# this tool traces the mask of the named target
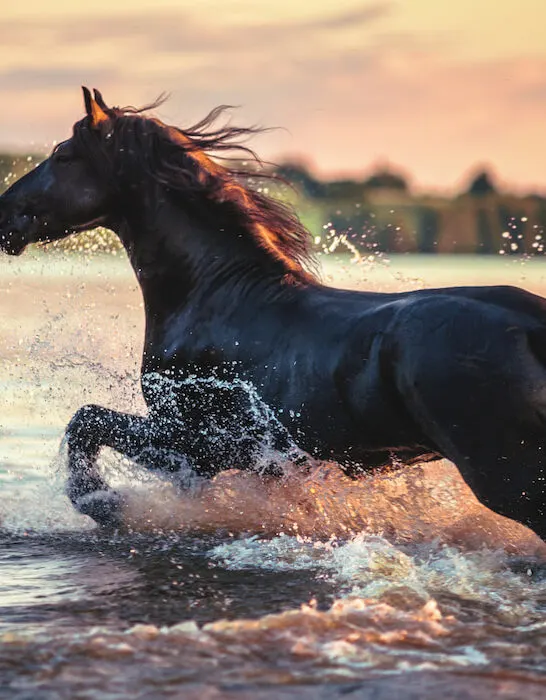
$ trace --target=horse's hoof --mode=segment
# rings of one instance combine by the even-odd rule
[[[113,529],[118,529],[122,523],[121,510],[122,500],[121,496],[117,492],[110,490],[97,490],[80,497],[74,501],[75,508],[81,513],[90,517],[102,528]]]

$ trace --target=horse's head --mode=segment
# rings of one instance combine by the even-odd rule
[[[95,140],[97,152],[107,140],[116,113],[107,107],[98,91],[92,96],[87,88],[83,88],[87,116],[78,125],[79,139],[74,136],[56,146],[51,155],[33,170],[13,184],[0,198],[0,249],[12,255],[19,255],[29,243],[41,241],[51,241],[63,238],[72,233],[93,228],[107,223],[113,199],[112,189],[97,163],[89,158],[89,148],[82,148],[83,138],[89,145]]]
[[[206,244],[204,230],[209,231],[208,241],[211,246],[220,247],[218,231],[225,231],[224,253],[229,260],[233,253],[233,240],[244,246],[248,256],[252,248],[261,259],[266,255],[277,265],[294,274],[308,277],[302,266],[312,259],[310,235],[289,207],[240,182],[246,177],[255,179],[257,173],[252,169],[230,168],[215,161],[212,154],[257,156],[240,141],[261,130],[252,127],[218,126],[215,122],[227,107],[219,107],[187,130],[170,126],[144,113],[162,103],[162,98],[144,108],[110,108],[104,102],[99,92],[83,88],[86,116],[74,125],[72,137],[58,145],[46,160],[11,186],[0,198],[0,249],[12,255],[19,255],[29,243],[60,240],[70,234],[104,225],[117,232],[125,245],[133,247],[133,236],[145,233],[148,220],[157,220],[160,208],[167,205],[176,224],[172,229],[181,232],[180,210],[184,209],[184,223],[190,214],[196,219],[195,228],[200,232],[194,239],[201,247]],[[147,241],[158,226],[154,223],[153,231],[142,238]]]

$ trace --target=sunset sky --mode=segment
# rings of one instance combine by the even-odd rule
[[[172,98],[158,110],[158,116],[177,125],[191,124],[220,102],[240,106],[235,116],[236,122],[285,127],[259,138],[254,144],[262,156],[279,160],[286,156],[303,156],[323,175],[357,175],[380,163],[389,163],[410,174],[417,189],[450,190],[459,187],[473,165],[490,164],[505,187],[546,192],[546,0],[458,0],[454,2],[431,0],[299,0],[130,0],[103,0],[69,4],[62,0],[25,0],[3,4],[0,52],[0,148],[34,152],[68,135],[72,124],[82,114],[81,84],[99,88],[108,103],[124,105],[147,103],[166,90]]]

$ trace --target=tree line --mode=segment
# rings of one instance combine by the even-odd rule
[[[389,168],[381,167],[364,179],[320,180],[302,163],[286,162],[269,169],[276,179],[271,182],[256,179],[252,186],[267,187],[273,194],[289,201],[296,209],[312,233],[317,247],[325,250],[335,247],[340,235],[360,252],[389,252],[510,254],[544,254],[544,237],[546,229],[546,198],[535,194],[519,196],[499,191],[491,174],[485,170],[476,173],[461,192],[451,197],[413,193],[405,176]],[[40,156],[0,154],[0,190],[4,189],[39,162]],[[85,248],[117,248],[119,243],[103,231],[78,238]]]

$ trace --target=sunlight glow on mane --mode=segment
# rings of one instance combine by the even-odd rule
[[[74,125],[74,138],[94,161],[105,176],[112,180],[124,173],[130,177],[138,168],[143,169],[157,181],[172,191],[186,195],[191,192],[195,201],[202,197],[203,211],[211,212],[211,203],[219,207],[218,218],[226,222],[225,228],[250,233],[257,244],[280,262],[292,276],[301,281],[313,279],[315,270],[311,235],[288,205],[267,195],[251,186],[251,180],[279,179],[263,170],[263,164],[253,150],[241,143],[247,138],[264,130],[254,127],[217,126],[218,119],[230,107],[224,106],[217,107],[198,123],[186,129],[169,126],[156,118],[145,116],[145,112],[161,104],[162,99],[143,108],[106,108],[110,123],[101,129],[102,137],[98,149],[96,135],[89,127],[89,121],[87,117]],[[212,156],[226,161],[241,157],[250,158],[254,167],[232,167],[214,160]]]

